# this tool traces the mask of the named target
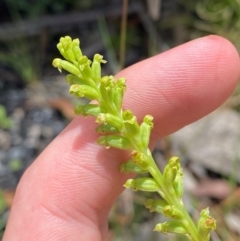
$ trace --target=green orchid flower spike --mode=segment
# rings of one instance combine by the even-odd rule
[[[57,46],[61,54],[65,60],[57,58],[53,60],[53,65],[60,71],[63,69],[70,73],[66,76],[66,80],[70,85],[69,93],[77,97],[84,97],[90,100],[94,100],[94,104],[77,105],[75,108],[75,114],[85,116],[92,116],[96,117],[96,121],[99,125],[96,130],[101,135],[97,141],[98,144],[108,148],[112,147],[131,151],[131,159],[123,163],[120,167],[120,171],[127,173],[131,172],[139,174],[145,173],[149,173],[151,177],[140,177],[133,179],[129,179],[124,186],[135,191],[156,192],[161,196],[156,200],[150,199],[146,201],[145,206],[152,212],[156,212],[160,213],[166,217],[166,222],[157,224],[154,230],[164,234],[173,233],[185,235],[191,241],[210,241],[210,232],[216,228],[216,221],[209,214],[208,209],[203,210],[198,221],[194,222],[191,218],[186,209],[182,200],[183,192],[183,172],[178,157],[171,157],[163,172],[160,171],[155,163],[150,150],[148,147],[150,138],[151,131],[153,128],[153,117],[150,115],[146,115],[140,124],[131,110],[123,110],[122,105],[125,89],[126,91],[126,79],[122,78],[116,79],[112,76],[101,76],[101,64],[107,63],[100,54],[95,54],[93,61],[89,60],[81,51],[79,38],[73,40],[68,36],[61,38]]]

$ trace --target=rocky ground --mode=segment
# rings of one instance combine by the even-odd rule
[[[50,100],[60,92],[62,92],[63,85],[57,83],[57,81],[52,81],[43,83],[23,89],[10,89],[1,94],[1,99],[0,103],[6,107],[8,115],[12,122],[11,126],[8,130],[0,129],[0,166],[0,188],[6,189],[13,188],[17,185],[20,175],[48,144],[49,142],[61,132],[67,123],[67,119],[57,110],[50,107]],[[11,167],[11,163],[18,163],[19,163],[17,170]]]

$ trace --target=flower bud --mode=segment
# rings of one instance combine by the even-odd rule
[[[123,96],[126,89],[126,79],[124,78],[120,78],[116,81],[113,91],[113,101],[118,111],[119,110],[123,107],[122,106]]]
[[[64,69],[68,72],[74,75],[79,76],[81,74],[79,69],[71,63],[65,60],[62,60],[58,58],[55,58],[53,61],[52,65],[57,68],[58,68],[58,69],[61,73],[63,68]]]
[[[78,60],[80,71],[81,69],[81,74],[82,74],[84,78],[91,79],[92,77],[92,71],[90,67],[91,61],[86,57],[88,56],[83,55],[85,56],[80,57],[80,59]]]
[[[68,36],[64,36],[66,37],[60,38],[59,44],[57,46],[60,52],[64,57],[67,60],[71,62],[72,62],[76,61],[79,57],[79,53],[77,56],[73,50],[75,49],[73,48],[77,46],[79,50],[79,46],[80,42],[79,39],[76,39],[72,40],[72,38]]]
[[[105,146],[107,148],[114,147],[120,149],[127,150],[131,148],[131,144],[129,140],[127,138],[120,136],[114,135],[110,135],[108,136],[102,136],[97,140],[97,144]]]
[[[120,169],[120,171],[126,173],[133,172],[131,173],[136,173],[140,174],[141,173],[145,173],[149,171],[143,170],[138,166],[135,164],[133,160],[128,160],[130,161],[124,162],[125,163],[121,164]]]
[[[128,110],[125,110],[122,115],[123,120],[124,124],[125,127],[128,132],[132,134],[130,135],[136,135],[138,134],[140,129],[138,124],[136,116],[133,115],[132,111]]]
[[[69,59],[69,55],[68,57],[65,53],[65,51],[63,47],[61,42],[60,41],[57,45],[57,47],[62,56],[66,59]]]
[[[184,189],[183,184],[183,172],[182,168],[180,168],[177,173],[176,177],[173,183],[173,188],[175,191],[176,196],[181,199],[183,194]]]
[[[104,111],[104,109],[98,105],[94,104],[88,104],[84,105],[77,105],[74,110],[74,113],[77,115],[81,115],[86,116],[90,115],[93,116],[97,116]]]
[[[75,84],[88,85],[94,88],[95,89],[97,89],[97,86],[95,82],[91,79],[82,78],[84,77],[80,74],[77,76],[70,74],[69,73],[66,77],[66,83],[67,81],[70,85]]]
[[[174,206],[170,205],[168,205],[164,207],[162,211],[163,214],[167,217],[169,217],[175,219],[181,219],[183,218],[183,214]]]
[[[77,38],[73,40],[72,43],[72,51],[74,54],[76,60],[80,59],[82,56],[82,52],[80,48],[80,40]]]
[[[101,113],[97,116],[96,121],[97,123],[106,125],[107,124],[108,124],[118,129],[119,130],[121,130],[123,126],[123,124],[122,120],[114,115],[113,115],[109,113]]]
[[[71,48],[71,44],[72,40],[71,37],[67,36],[65,37],[61,37],[59,43],[57,45],[58,50],[59,50],[62,55],[66,60],[71,61],[75,59],[73,54],[69,51]]]
[[[134,162],[135,163],[143,170],[147,170],[149,166],[149,161],[147,157],[148,156],[146,156],[142,153],[136,150],[134,150],[133,152],[132,150],[131,156],[132,154],[132,158]]]
[[[79,38],[76,38],[72,40],[72,47],[78,46],[79,47],[80,46],[80,42]]]
[[[91,100],[97,100],[99,99],[99,95],[97,91],[93,88],[87,85],[82,85],[74,84],[70,86],[69,93],[77,97],[84,97]]]
[[[153,178],[143,177],[141,178],[131,179],[127,180],[127,181],[124,185],[124,187],[132,189],[134,191],[138,191],[136,190],[151,192],[156,192],[160,190],[160,186],[158,184]]]
[[[71,43],[72,42],[72,38],[69,36],[64,36],[66,37],[61,37],[60,39],[60,43],[63,45],[64,49],[67,49]]]
[[[95,81],[99,81],[101,78],[101,63],[105,63],[108,61],[104,60],[103,61],[103,56],[99,54],[95,54],[94,57],[93,62],[91,67],[92,71],[93,78]]]
[[[176,177],[177,173],[180,168],[179,159],[178,157],[171,157],[169,161],[164,170],[163,175],[164,180],[167,186],[172,187],[174,181]]]
[[[96,132],[101,134],[112,133],[118,133],[119,131],[118,129],[110,125],[106,124],[107,125],[103,124],[101,125],[96,128]]]
[[[77,62],[75,59],[75,56],[72,50],[72,48],[70,45],[69,48],[65,49],[64,54],[65,52],[66,57],[67,56],[69,57],[65,59],[68,60],[68,61],[73,63],[76,67],[78,67]]]
[[[169,204],[164,200],[162,199],[158,200],[160,199],[157,200],[149,199],[144,203],[146,205],[144,206],[150,210],[150,212],[154,212],[155,211],[159,213],[163,214],[163,208]]]
[[[124,92],[126,89],[126,79],[122,77],[122,78],[117,79],[116,84],[118,87],[119,88],[123,90]]]
[[[68,74],[66,77],[66,83],[67,81],[70,85],[75,84],[86,84],[86,82],[83,78],[79,77],[82,75],[76,76],[77,75]]]
[[[216,229],[216,220],[209,215],[209,209],[207,208],[203,210],[202,210],[200,214],[200,217],[198,223],[198,230],[201,235],[202,238],[203,236],[203,240],[209,241],[210,237],[210,233],[211,231]]]
[[[102,98],[105,102],[110,103],[108,104],[112,103],[113,100],[111,99],[113,98],[112,93],[113,95],[112,91],[114,84],[114,77],[112,76],[105,76],[101,78],[100,83],[100,91]]]
[[[140,126],[140,136],[142,143],[145,148],[147,148],[149,144],[149,142],[151,131],[153,127],[153,121],[152,123],[153,117],[150,115],[146,115],[144,118],[144,119]]]
[[[109,91],[113,88],[114,84],[114,78],[111,74],[110,76],[105,76],[101,78],[100,83],[101,81],[101,86],[108,91]]]
[[[168,221],[166,222],[157,224],[154,229],[154,231],[160,232],[164,234],[171,233],[182,234],[186,234],[188,233],[184,226],[183,225],[180,221]]]

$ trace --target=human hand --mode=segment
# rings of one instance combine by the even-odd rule
[[[107,240],[107,216],[111,206],[123,189],[123,185],[130,176],[119,172],[120,163],[127,159],[126,153],[112,148],[106,151],[103,147],[95,144],[98,134],[94,131],[96,124],[92,118],[77,117],[69,125],[46,149],[28,169],[23,176],[18,186],[5,234],[2,241],[35,240],[65,241],[70,240],[92,240],[96,241]],[[240,74],[238,53],[232,45],[224,39],[216,36],[209,36],[188,43],[134,65],[120,72],[117,77],[127,77],[127,90],[125,94],[124,106],[134,111],[135,115],[141,120],[146,113],[154,116],[154,126],[151,143],[154,144],[158,138],[169,134],[211,112],[226,100],[236,86]]]

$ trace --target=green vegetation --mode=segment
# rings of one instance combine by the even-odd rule
[[[9,129],[11,127],[12,123],[11,119],[7,116],[6,110],[4,106],[0,105],[0,128],[5,129]]]

